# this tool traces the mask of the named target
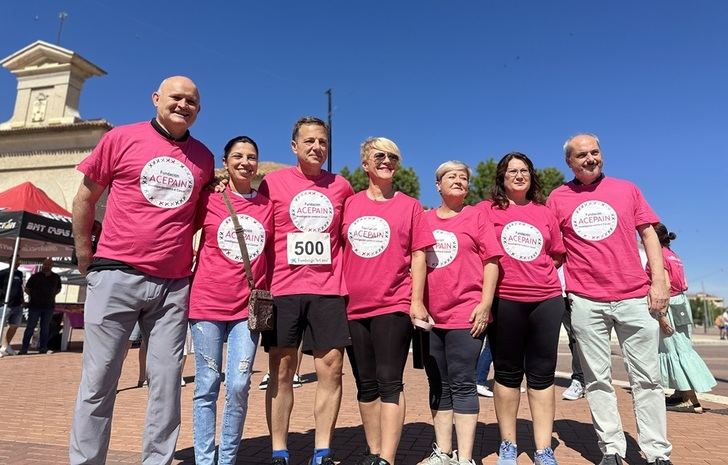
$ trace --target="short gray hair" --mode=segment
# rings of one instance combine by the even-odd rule
[[[450,171],[462,171],[467,172],[468,182],[472,176],[472,171],[470,167],[465,163],[457,160],[450,160],[443,163],[436,169],[435,173],[436,181],[439,182],[446,173]]]
[[[588,136],[594,139],[601,151],[601,147],[599,138],[596,134],[587,132],[581,132],[573,135],[566,140],[563,146],[563,152],[565,157],[568,158],[570,155],[570,142],[577,137],[584,136]]]

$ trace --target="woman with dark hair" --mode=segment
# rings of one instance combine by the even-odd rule
[[[520,401],[520,388],[525,372],[529,403],[532,414],[535,446],[534,461],[536,465],[553,465],[557,463],[551,447],[555,405],[554,374],[556,365],[559,331],[565,307],[556,268],[561,265],[565,251],[557,221],[554,215],[545,205],[538,176],[529,158],[522,153],[513,152],[504,156],[498,164],[491,199],[481,202],[478,206],[493,224],[503,255],[500,261],[499,281],[492,307],[494,321],[488,328],[488,338],[494,360],[494,400],[501,438],[498,465],[516,465],[517,450],[516,439],[516,418]]]
[[[225,388],[225,401],[217,464],[234,464],[241,439],[259,333],[248,329],[248,303],[250,292],[245,276],[244,265],[233,222],[221,193],[206,192],[201,196],[196,226],[203,229],[191,290],[189,309],[190,328],[195,349],[196,375],[193,402],[193,439],[196,464],[213,464],[215,456],[215,439],[217,400],[220,390],[224,340],[228,340]],[[230,140],[225,147],[222,160],[229,176],[227,194],[243,230],[255,285],[259,288],[266,288],[266,258],[263,252],[273,232],[272,204],[267,198],[251,187],[258,170],[258,147],[250,137],[240,136]]]
[[[659,360],[663,387],[676,389],[674,393],[665,400],[668,406],[678,406],[684,403],[695,413],[702,413],[703,411],[695,392],[708,392],[717,384],[705,363],[693,348],[691,340],[692,330],[692,312],[689,301],[684,294],[688,287],[682,261],[670,248],[671,241],[677,238],[676,234],[668,231],[664,224],[658,222],[654,227],[661,245],[666,279],[670,286],[670,298],[668,307],[658,314],[660,330]]]

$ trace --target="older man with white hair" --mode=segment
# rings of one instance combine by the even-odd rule
[[[572,309],[572,325],[578,344],[586,385],[586,394],[603,457],[599,465],[621,465],[626,452],[626,441],[618,411],[616,394],[612,385],[610,339],[611,331],[615,331],[625,359],[633,395],[639,445],[648,462],[655,465],[671,465],[669,458],[672,446],[667,439],[665,404],[658,363],[659,319],[664,316],[669,296],[664,278],[660,245],[653,226],[659,220],[636,186],[630,182],[605,176],[602,171],[603,157],[599,140],[595,135],[582,133],[569,138],[564,145],[565,161],[576,177],[552,192],[547,203],[558,218],[566,249],[564,268],[567,295]],[[652,273],[651,278],[645,272],[640,261],[635,230],[641,238]]]

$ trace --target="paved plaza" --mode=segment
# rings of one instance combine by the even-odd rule
[[[67,463],[67,443],[73,406],[81,368],[82,330],[75,330],[69,352],[40,355],[14,356],[0,359],[0,410],[2,417],[0,440],[0,464],[25,465],[54,465]],[[703,336],[699,327],[695,339],[698,350],[711,368],[720,383],[711,395],[701,397],[708,412],[701,415],[677,411],[668,412],[669,437],[674,446],[673,461],[676,465],[728,464],[728,356],[728,342],[719,340],[713,333]],[[560,394],[569,384],[570,355],[562,337],[559,354],[555,429],[552,444],[560,465],[571,465],[597,463],[601,457],[585,399],[569,402],[560,399]],[[113,465],[139,463],[147,393],[145,388],[137,388],[137,349],[132,349],[126,362],[119,385],[108,464]],[[423,370],[414,370],[410,362],[405,373],[407,409],[407,417],[397,459],[399,465],[414,465],[429,454],[434,437],[427,401],[427,383]],[[256,361],[243,442],[238,458],[238,464],[270,464],[270,449],[264,410],[264,392],[256,388],[267,366],[267,355],[260,349]],[[301,373],[308,382],[296,390],[289,445],[292,465],[303,464],[313,449],[312,408],[316,385],[311,357],[304,357]],[[344,395],[333,444],[336,460],[345,465],[354,463],[365,448],[364,436],[356,403],[354,381],[347,361],[344,370]],[[613,345],[613,362],[620,411],[628,441],[627,465],[645,464],[638,451],[634,416],[631,409],[631,397],[626,385],[626,376],[618,347]],[[499,439],[492,399],[480,398],[481,408],[474,455],[483,464],[495,464]],[[182,391],[182,428],[173,464],[193,464],[191,404],[194,387],[194,359],[190,356],[183,371],[188,385]],[[519,464],[531,464],[533,451],[532,432],[527,399],[524,393],[518,419]]]

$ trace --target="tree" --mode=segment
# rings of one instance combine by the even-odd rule
[[[714,302],[698,297],[690,298],[689,301],[691,307],[693,319],[696,325],[698,324],[702,325],[703,323],[705,312],[707,310],[709,320],[706,324],[712,325],[716,317],[724,312],[725,309],[717,306]]]
[[[470,184],[469,192],[465,202],[469,205],[475,204],[482,200],[490,198],[491,191],[494,184],[496,176],[497,163],[492,157],[486,161],[482,161],[478,163],[473,174]],[[559,169],[552,167],[536,170],[542,185],[543,194],[547,196],[557,187],[564,183],[564,176]]]
[[[399,167],[394,177],[393,183],[395,190],[402,192],[405,194],[418,199],[420,194],[420,186],[418,177],[413,168],[405,167]],[[339,174],[349,181],[355,193],[364,190],[368,187],[369,183],[368,176],[360,166],[352,172],[346,166],[341,169]]]

